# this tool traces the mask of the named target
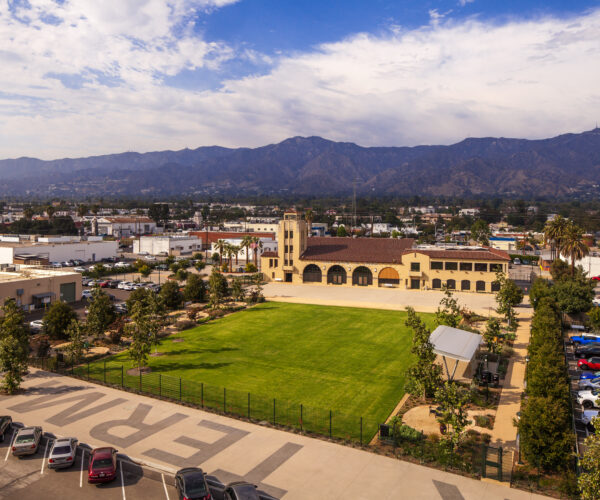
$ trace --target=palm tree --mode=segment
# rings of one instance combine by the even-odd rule
[[[235,246],[228,243],[226,243],[226,245],[224,249],[224,251],[228,258],[229,270],[230,274],[232,271],[232,258],[235,253]]]
[[[235,255],[236,263],[236,267],[238,264],[238,257],[241,250],[241,247],[237,245],[233,245],[232,248],[233,251]]]
[[[53,216],[56,210],[54,206],[50,205],[48,205],[45,210],[50,220]]]
[[[313,209],[307,209],[305,213],[305,219],[308,225],[308,237],[312,236],[311,235],[312,223],[314,219],[314,214],[312,210]]]
[[[252,247],[254,251],[254,264],[257,268],[258,267],[257,258],[259,248],[263,248],[263,243],[259,237],[252,237]]]
[[[566,232],[569,225],[569,221],[558,214],[553,220],[547,222],[544,228],[544,234],[545,242],[551,242],[551,257],[553,261],[557,256],[555,252],[560,251],[561,241],[565,235]]]
[[[246,263],[250,262],[249,261],[250,249],[252,245],[252,236],[248,235],[245,235],[242,239],[241,243],[240,244],[240,249],[241,249],[245,250],[246,258]]]
[[[221,267],[222,263],[222,259],[225,249],[228,244],[225,240],[219,238],[215,244],[215,248],[218,252],[219,254],[219,264]]]
[[[559,252],[566,256],[570,257],[571,261],[571,273],[573,277],[575,274],[575,261],[580,260],[589,254],[589,247],[583,242],[583,229],[576,225],[570,222],[567,227],[560,240]]]

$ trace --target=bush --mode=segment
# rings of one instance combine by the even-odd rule
[[[196,322],[191,320],[187,320],[183,319],[185,320],[180,320],[175,323],[175,327],[180,331],[187,330],[197,326]]]
[[[478,415],[474,416],[474,418],[476,426],[492,429],[493,427],[493,416],[487,415]]]
[[[210,319],[214,319],[222,317],[225,315],[225,311],[224,311],[220,309],[211,309],[208,314]]]
[[[400,441],[418,442],[424,439],[424,435],[419,431],[405,424],[403,424],[394,428],[394,436],[398,442],[402,442]]]
[[[245,267],[245,272],[252,273],[256,273],[258,270],[256,266],[251,262],[248,262]]]

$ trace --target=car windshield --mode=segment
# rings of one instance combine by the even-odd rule
[[[185,487],[186,496],[196,496],[205,495],[208,493],[203,475],[197,474],[198,475],[188,476],[184,477]]]
[[[95,459],[92,465],[93,470],[94,469],[99,469],[108,467],[112,466],[112,462],[113,463],[111,458],[101,458],[99,459]]]
[[[33,434],[28,434],[26,435],[21,435],[17,436],[15,443],[17,444],[34,443],[34,438]]]
[[[54,447],[52,454],[55,455],[60,455],[69,454],[71,453],[71,449],[70,446],[56,446],[58,447]]]
[[[254,486],[249,484],[244,485],[240,485],[235,487],[235,491],[238,497],[242,500],[258,500],[259,498],[257,494]]]

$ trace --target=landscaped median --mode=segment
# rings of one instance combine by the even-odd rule
[[[75,375],[145,393],[175,400],[258,421],[265,421],[327,436],[367,442],[377,433],[377,424],[384,422],[404,394],[405,372],[411,360],[410,347],[412,336],[405,324],[406,312],[280,303],[264,303],[171,335],[163,340],[155,351],[160,355],[150,356],[147,372],[138,373],[127,352],[72,368]]]

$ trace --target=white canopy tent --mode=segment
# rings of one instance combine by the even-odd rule
[[[456,372],[459,362],[471,363],[471,362],[483,340],[481,335],[451,327],[444,325],[439,325],[431,334],[429,340],[433,344],[435,353],[442,357],[446,371],[448,380],[452,380]],[[447,357],[456,361],[451,375],[448,368]]]

